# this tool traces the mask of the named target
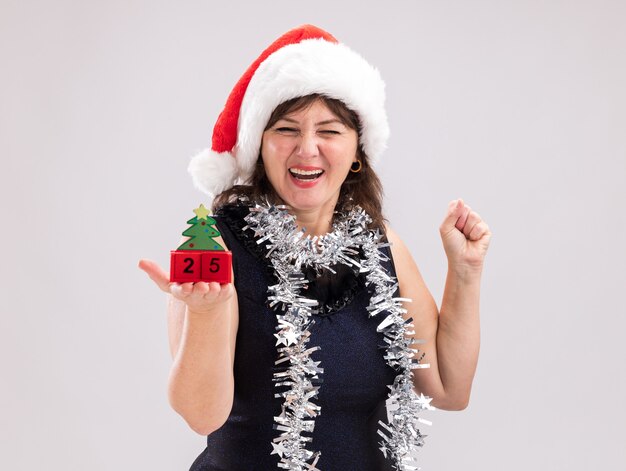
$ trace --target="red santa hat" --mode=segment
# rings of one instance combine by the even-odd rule
[[[378,71],[370,65],[359,55],[338,41],[326,31],[311,25],[303,25],[284,34],[270,45],[251,65],[233,88],[214,127],[211,149],[207,149],[192,158],[188,168],[193,178],[195,186],[212,197],[238,183],[244,182],[251,176],[257,160],[264,130],[274,109],[280,104],[291,99],[312,94],[321,94],[341,101],[358,115],[361,124],[360,143],[371,162],[375,162],[385,149],[389,131],[384,104],[385,99],[384,84]]]

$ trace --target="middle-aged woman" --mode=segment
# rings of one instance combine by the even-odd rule
[[[233,283],[170,283],[167,274],[153,262],[142,260],[139,265],[170,296],[169,319],[170,345],[174,360],[168,389],[172,406],[196,432],[207,435],[207,445],[190,470],[348,470],[417,469],[412,454],[422,443],[420,412],[433,406],[456,411],[467,407],[479,351],[479,290],[483,263],[491,235],[487,224],[460,199],[449,203],[440,231],[448,263],[448,275],[440,311],[429,292],[406,246],[384,221],[382,213],[382,190],[371,163],[380,159],[388,136],[383,83],[377,71],[327,32],[306,24],[285,34],[266,49],[236,84],[215,126],[212,148],[193,159],[190,169],[196,185],[215,198],[213,206],[221,243],[233,252]]]

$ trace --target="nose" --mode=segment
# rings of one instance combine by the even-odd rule
[[[313,158],[319,156],[319,151],[318,147],[317,136],[313,133],[306,132],[301,134],[298,145],[297,154],[299,157],[306,158]]]

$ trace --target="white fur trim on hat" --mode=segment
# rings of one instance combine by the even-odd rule
[[[200,190],[208,195],[212,198],[219,194],[223,191],[232,187],[238,179],[238,171],[235,160],[229,152],[217,153],[209,149],[205,149],[194,156],[189,163],[188,170],[192,177],[194,185]]]

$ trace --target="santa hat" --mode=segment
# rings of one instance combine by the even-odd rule
[[[303,25],[286,33],[271,44],[251,65],[233,88],[214,127],[211,149],[207,149],[192,158],[188,168],[193,178],[195,186],[212,197],[231,187],[238,182],[243,182],[251,176],[257,160],[264,130],[274,109],[280,104],[291,99],[312,94],[318,94],[340,100],[358,115],[361,124],[360,143],[371,162],[375,162],[385,149],[389,131],[384,104],[385,99],[384,84],[378,71],[370,65],[359,55],[338,41],[327,32],[311,25]]]

